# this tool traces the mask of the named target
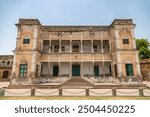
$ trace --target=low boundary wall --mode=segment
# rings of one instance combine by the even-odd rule
[[[5,89],[1,88],[0,91],[0,95],[3,96],[150,96],[150,89],[143,88],[135,89],[114,89],[116,88],[112,89],[94,89],[90,88],[84,89],[61,89],[63,88],[57,89],[59,88],[55,89],[33,89],[35,88],[31,89]]]

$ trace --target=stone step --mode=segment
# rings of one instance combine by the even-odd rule
[[[89,81],[88,81],[84,79],[77,77],[76,78],[72,78],[68,80],[62,84],[62,88],[85,88],[90,87],[91,89],[92,85]]]

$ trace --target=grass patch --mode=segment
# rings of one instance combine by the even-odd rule
[[[150,97],[130,97],[132,96],[128,97],[121,97],[115,96],[117,97],[109,96],[111,97],[107,96],[103,97],[97,96],[46,96],[48,97],[44,96],[31,96],[33,97],[29,96],[24,96],[26,97],[20,96],[21,97],[15,96],[16,97],[10,96],[0,96],[0,100],[150,100]]]

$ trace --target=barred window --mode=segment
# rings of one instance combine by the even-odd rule
[[[28,64],[20,64],[20,77],[24,77],[28,75],[27,74]]]
[[[123,44],[129,44],[129,39],[127,38],[125,39],[123,39]]]
[[[23,42],[23,44],[30,44],[30,39],[27,35],[27,37],[24,37]]]

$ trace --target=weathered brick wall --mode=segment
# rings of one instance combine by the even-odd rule
[[[143,78],[143,80],[149,80],[150,82],[150,60],[146,62],[142,62],[140,65],[141,67],[141,71]]]

